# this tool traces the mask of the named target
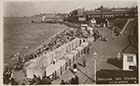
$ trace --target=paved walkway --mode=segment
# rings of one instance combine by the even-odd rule
[[[90,52],[90,54],[86,56],[85,55],[87,62],[87,66],[85,68],[80,66],[77,67],[83,72],[78,71],[77,75],[79,76],[80,80],[79,80],[80,82],[78,83],[83,84],[91,84],[96,83],[92,81],[94,80],[93,74],[95,69],[94,68],[94,60],[95,60],[93,56],[93,52],[96,51],[97,53],[96,67],[96,71],[100,70],[101,69],[108,69],[121,70],[121,69],[111,64],[107,63],[107,60],[110,58],[116,58],[118,53],[119,52],[120,52],[129,44],[128,42],[128,38],[127,38],[131,31],[132,26],[133,28],[133,23],[134,22],[130,21],[126,28],[126,29],[121,36],[115,39],[112,39],[112,33],[110,29],[104,29],[100,28],[99,30],[100,34],[104,35],[103,36],[104,38],[104,36],[108,38],[108,41],[104,42],[104,41],[97,40],[97,42],[91,44],[90,49],[91,47]],[[72,73],[69,71],[68,71],[64,74],[63,74],[61,78],[54,81],[53,80],[53,84],[58,84],[62,81],[60,80],[63,79],[66,81],[70,80],[72,76]]]
[[[121,36],[115,39],[112,39],[111,34],[111,30],[109,29],[104,29],[100,30],[100,33],[104,36],[106,36],[109,40],[105,42],[99,41],[95,42],[94,47],[94,48],[97,52],[98,55],[97,60],[96,69],[97,71],[101,69],[110,69],[119,70],[121,69],[111,64],[107,63],[107,60],[110,58],[116,58],[118,53],[119,52],[120,52],[129,44],[128,40],[128,36],[132,30],[134,24],[133,23],[135,22],[131,21],[130,21],[127,27],[126,28],[126,29]]]
[[[90,53],[89,55],[85,55],[82,57],[86,57],[86,67],[85,67],[78,65],[78,68],[81,70],[77,72],[77,74],[79,78],[79,83],[82,84],[94,84],[95,83],[94,80],[94,75],[93,77],[94,69],[94,59],[92,51],[93,52],[94,51],[93,46],[92,44],[91,48]],[[69,81],[72,77],[73,74],[72,73],[69,69],[68,71],[67,71],[62,75],[60,79],[55,80],[51,83],[55,84],[59,84],[63,78],[64,81]],[[78,61],[80,64],[81,60],[81,59],[79,59]],[[80,58],[82,58],[81,56]]]

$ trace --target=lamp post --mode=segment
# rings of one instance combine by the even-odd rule
[[[93,55],[94,61],[93,59],[94,64],[93,68],[94,66],[93,70],[93,73],[94,81],[96,81],[96,61],[97,55],[96,51],[94,51]]]

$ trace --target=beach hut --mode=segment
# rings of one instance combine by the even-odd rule
[[[47,67],[46,68],[45,72],[46,74],[45,75],[51,79],[52,77],[53,79],[53,74],[55,70],[54,69],[54,64],[52,64]]]
[[[79,57],[81,57],[81,54],[82,56],[84,52],[83,51],[84,47],[82,46],[80,46],[75,49],[76,50],[79,52]]]
[[[69,42],[64,45],[66,49],[66,52],[69,52],[70,50]]]
[[[26,77],[29,78],[33,78],[34,71],[33,68],[35,65],[35,63],[33,62],[32,62],[28,63],[28,65],[26,67]]]
[[[60,77],[65,71],[66,61],[64,60],[60,60],[55,64],[54,68],[56,72],[55,76],[56,75],[55,77]]]
[[[71,41],[68,43],[69,49],[70,52],[72,49],[72,43]]]
[[[53,59],[49,57],[49,54],[45,54],[40,57],[41,58],[40,63],[42,63],[42,66],[45,67],[51,64],[52,60]]]
[[[65,45],[60,46],[57,50],[58,50],[58,59],[64,58],[62,57],[67,53],[66,50]]]
[[[74,48],[74,38],[71,42],[71,50],[75,49]]]
[[[77,38],[73,41],[76,41],[74,42],[75,44],[75,48],[79,46],[80,44],[80,40],[81,39]]]
[[[82,46],[83,48],[83,52],[84,54],[88,54],[89,50],[89,43],[87,42],[84,43],[79,46]]]
[[[69,67],[70,66],[74,63],[74,55],[71,53],[69,53],[64,56],[64,57],[69,59],[69,61],[67,61]]]
[[[66,43],[66,47],[68,53],[69,52],[72,50],[72,44],[73,43],[70,42]]]
[[[58,59],[59,59],[60,55],[60,49],[58,48],[52,51],[55,52],[55,58]]]
[[[61,53],[62,57],[67,53],[66,50],[65,45],[62,45],[60,51],[61,49],[61,52],[62,54]]]
[[[78,46],[77,39],[77,38],[73,39],[71,42],[72,46],[72,50],[76,48]]]
[[[79,42],[80,45],[84,43],[85,42],[87,42],[87,39],[85,38],[80,38],[80,44]]]
[[[54,64],[49,65],[51,66],[46,67],[46,72],[45,72],[47,77],[51,77],[50,78],[52,77],[52,79],[56,79],[56,78],[61,76],[64,72],[65,71],[66,61],[64,60],[59,60]]]
[[[38,64],[34,62],[30,62],[32,63],[30,64],[26,67],[26,77],[29,78],[33,78],[33,75],[35,75],[41,78],[42,78],[44,74],[44,70],[42,66],[43,65]]]
[[[67,44],[64,44],[61,46],[64,54],[66,54],[68,50],[67,47],[68,47]]]
[[[68,47],[66,42],[64,45],[63,43],[63,46],[66,51],[67,54],[68,50]]]
[[[76,62],[79,56],[79,52],[77,50],[73,50],[69,53],[72,53],[74,57],[74,64]]]

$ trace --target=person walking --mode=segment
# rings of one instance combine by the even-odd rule
[[[75,84],[75,78],[74,80],[75,77],[73,75],[70,81],[70,84]]]
[[[74,74],[77,73],[78,69],[77,71],[77,64],[73,64],[73,72]]]
[[[79,84],[79,77],[78,76],[74,74],[71,79],[70,82],[70,84]]]
[[[79,78],[76,74],[75,77],[76,84],[79,84]]]

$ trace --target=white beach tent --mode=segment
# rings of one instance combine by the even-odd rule
[[[56,58],[59,59],[63,58],[63,57],[67,52],[66,53],[66,49],[65,45],[63,45],[54,50],[55,54],[56,54]]]
[[[82,54],[83,56],[83,51],[84,47],[82,46],[77,47],[75,50],[78,50],[80,56],[80,58]]]
[[[45,67],[51,64],[52,60],[52,59],[49,54],[48,52],[47,54],[45,54],[39,57],[40,58],[41,58],[40,62],[38,63],[41,63],[42,66]]]
[[[34,73],[36,76],[40,76],[42,78],[44,74],[44,71],[46,70],[44,70],[46,66],[50,65],[51,63],[51,58],[49,54],[49,53],[45,54],[44,54],[39,57],[36,58],[32,60],[31,59],[29,63],[28,61],[28,65],[26,65],[26,72],[27,78],[33,78]]]
[[[69,53],[72,49],[72,45],[71,40],[69,43],[68,41],[69,51]]]
[[[46,66],[46,70],[45,73],[46,71],[46,76],[50,76],[54,73],[55,69],[54,68],[54,64],[49,65],[47,68]]]
[[[71,42],[71,46],[72,50],[71,48],[72,51],[75,47],[74,46],[74,38]]]
[[[82,43],[87,42],[87,39],[85,38],[80,38],[81,43],[79,44],[84,44]]]
[[[56,75],[58,76],[62,75],[60,73],[62,70],[62,74],[64,72],[66,61],[64,60],[57,60],[59,61],[54,64],[52,64],[47,67],[46,68],[46,76],[52,76],[55,72],[56,70]],[[61,68],[62,68],[62,69],[61,70]]]
[[[39,76],[41,79],[44,74],[44,71],[42,67],[40,67],[42,66],[34,62],[33,62],[27,66],[26,69],[27,71],[26,72],[27,78],[33,78],[33,75]]]
[[[82,46],[83,48],[83,53],[86,54],[87,54],[88,50],[87,52],[89,45],[89,43],[87,42],[84,43],[79,46]]]
[[[71,53],[69,53],[64,56],[64,57],[69,59],[68,63],[70,67],[74,62],[74,55]]]
[[[43,77],[45,73],[45,69],[43,65],[43,63],[39,62],[36,66],[35,64],[34,70],[34,74],[42,79],[42,77]]]
[[[85,48],[89,46],[89,43],[88,42],[85,42],[79,46],[83,46]]]
[[[55,58],[58,59],[59,59],[60,55],[60,51],[59,48],[56,49],[52,51],[55,52]]]
[[[75,41],[75,48],[79,46],[80,44],[80,38],[76,38]]]
[[[28,65],[26,67],[26,77],[29,78],[33,78],[34,71],[33,68],[35,65],[35,63],[33,62],[32,62],[28,63]]]
[[[79,52],[77,50],[73,50],[69,53],[72,53],[74,57],[74,62],[76,62],[79,56]]]
[[[59,47],[60,51],[60,57],[58,58],[63,58],[63,57],[67,52],[66,53],[66,49],[65,45],[63,45]]]
[[[57,77],[59,77],[63,74],[65,70],[65,65],[66,67],[65,63],[66,65],[66,60],[60,60],[55,64],[54,68],[56,72]]]
[[[72,51],[71,50],[71,46],[70,42],[69,42],[65,44],[66,46],[67,53],[68,52]]]
[[[72,49],[74,49],[79,46],[79,42],[78,38],[76,38],[70,42],[72,42]]]
[[[66,53],[69,51],[68,46],[68,44],[66,43],[64,44],[63,45],[66,51]]]

